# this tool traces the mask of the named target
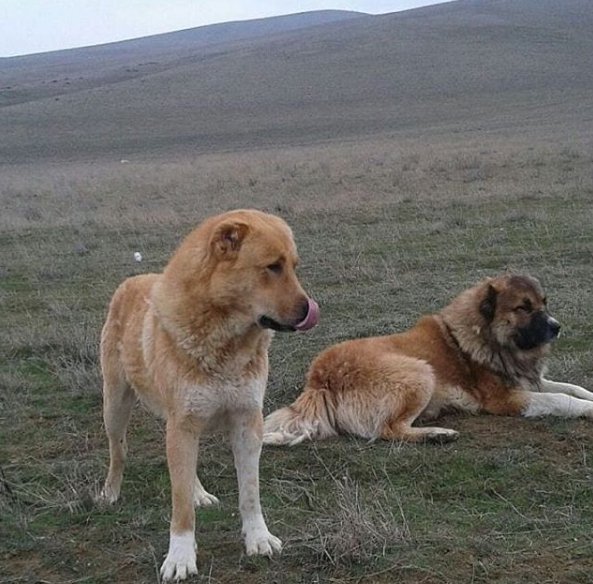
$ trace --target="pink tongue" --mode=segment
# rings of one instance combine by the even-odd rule
[[[308,330],[315,326],[319,319],[319,314],[320,312],[318,304],[312,299],[310,297],[308,300],[308,312],[306,316],[302,321],[295,325],[296,330]]]

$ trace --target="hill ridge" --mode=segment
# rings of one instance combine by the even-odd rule
[[[64,60],[61,70],[53,69],[51,79],[45,67],[19,70],[28,81],[0,91],[0,119],[4,138],[0,148],[0,161],[49,159],[172,155],[175,149],[192,154],[249,147],[261,148],[349,139],[371,134],[391,136],[410,131],[429,133],[445,126],[459,132],[479,128],[511,128],[523,123],[576,123],[577,119],[590,120],[593,107],[586,97],[593,88],[593,72],[587,64],[593,61],[593,3],[583,0],[567,0],[560,5],[552,0],[462,0],[386,15],[357,17],[214,46],[171,54],[153,62],[143,53],[134,53],[135,62],[94,61],[90,76],[72,74],[71,62]]]

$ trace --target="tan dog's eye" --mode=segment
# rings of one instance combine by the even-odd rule
[[[274,263],[270,264],[267,266],[267,270],[275,274],[280,274],[282,271],[282,265],[279,261]]]

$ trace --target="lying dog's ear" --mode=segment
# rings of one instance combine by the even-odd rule
[[[248,225],[244,223],[235,221],[231,221],[223,223],[216,228],[211,240],[211,248],[217,256],[229,258],[234,256],[240,249],[243,241],[249,230]]]
[[[479,308],[480,312],[489,324],[493,319],[495,314],[497,301],[497,297],[498,291],[490,284],[488,284],[486,295],[480,303]]]

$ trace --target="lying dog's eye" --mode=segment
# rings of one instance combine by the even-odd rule
[[[282,265],[280,262],[276,262],[271,264],[269,264],[266,269],[273,273],[278,274],[282,272]]]
[[[514,311],[518,312],[522,312],[526,314],[530,314],[532,313],[534,309],[532,301],[528,298],[523,298],[521,304],[514,309]]]

